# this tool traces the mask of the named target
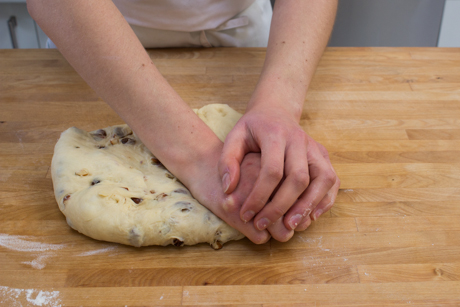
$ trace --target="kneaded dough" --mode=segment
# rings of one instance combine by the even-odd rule
[[[151,245],[191,245],[204,242],[210,243],[213,248],[218,249],[227,241],[240,239],[244,237],[240,232],[231,227],[194,199],[187,188],[172,174],[159,161],[144,145],[127,125],[118,125],[91,132],[87,132],[74,127],[63,132],[55,147],[51,168],[55,197],[61,211],[66,217],[68,225],[79,232],[95,239],[125,244],[139,247]],[[194,111],[211,128],[222,141],[242,115],[226,105],[213,104]]]

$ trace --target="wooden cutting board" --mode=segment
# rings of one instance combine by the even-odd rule
[[[329,48],[322,59],[307,96],[301,123],[311,136],[326,146],[342,183],[335,207],[306,231],[299,233],[288,243],[271,242],[258,246],[244,240],[229,243],[221,250],[215,251],[207,245],[188,247],[155,247],[137,248],[92,240],[70,229],[55,203],[49,170],[54,145],[61,132],[73,125],[89,131],[123,122],[82,80],[56,50],[0,50],[0,306],[145,306],[168,305],[323,306],[384,306],[391,305],[460,306],[460,49],[418,48]],[[149,51],[154,62],[183,99],[194,109],[210,103],[226,103],[243,113],[264,62],[265,49],[190,49]]]

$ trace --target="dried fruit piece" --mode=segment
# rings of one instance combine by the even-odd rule
[[[121,187],[124,189],[128,191],[130,190],[126,187]]]
[[[120,138],[124,137],[126,134],[122,127],[116,127],[114,132],[116,133],[114,134]]]
[[[192,210],[193,210],[193,206],[190,202],[182,201],[178,201],[173,205],[181,208],[181,212],[186,213]]]
[[[100,146],[100,145],[96,147],[99,149],[104,149],[106,147],[104,146]]]
[[[91,182],[91,186],[95,185],[101,182],[100,180],[96,179],[95,179]]]
[[[170,179],[175,179],[175,176],[168,172],[169,173],[165,173],[165,176]]]
[[[153,157],[151,159],[151,163],[154,165],[161,165],[161,163],[157,158]]]
[[[211,243],[212,248],[216,250],[218,250],[222,248],[223,246],[222,242],[221,242],[217,240],[212,244]]]
[[[80,176],[86,176],[91,175],[89,171],[88,170],[84,168],[77,172],[75,172],[75,175]]]
[[[131,198],[132,201],[137,204],[141,203],[143,200],[142,198]]]
[[[104,129],[100,129],[92,133],[91,134],[94,140],[95,139],[97,141],[101,140],[107,137],[107,134],[105,130]]]
[[[121,138],[121,143],[125,145],[133,145],[137,142],[133,139],[129,138],[123,138],[122,140]]]
[[[155,190],[151,190],[149,191],[151,194],[155,194],[156,193]]]
[[[160,200],[168,196],[167,194],[163,193],[160,194],[155,197],[155,200]]]
[[[180,247],[184,245],[184,242],[176,238],[173,240],[173,245],[177,247]]]
[[[68,194],[63,198],[63,202],[65,203],[71,196],[72,195]]]
[[[182,194],[189,195],[189,192],[186,190],[182,188],[180,188],[175,190],[172,192]]]

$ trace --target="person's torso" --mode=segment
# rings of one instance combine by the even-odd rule
[[[256,0],[113,0],[114,3],[129,23],[134,25],[164,30],[183,31],[191,32],[212,29],[216,28],[250,6]]]

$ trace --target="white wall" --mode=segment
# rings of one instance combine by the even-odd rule
[[[436,34],[431,32],[439,30],[439,36],[434,45],[441,47],[460,47],[460,0],[446,0],[443,12],[440,29],[436,27],[435,23],[425,16],[411,21],[413,28],[403,26],[403,22],[397,23],[395,17],[404,12],[396,5],[400,0],[341,0],[341,5],[344,10],[343,14],[339,13],[335,31],[331,40],[331,45],[352,45],[356,46],[373,45],[418,45],[411,41],[419,37],[421,40],[434,39]],[[26,6],[26,0],[0,0],[0,48],[12,48],[7,25],[8,18],[12,15],[16,16],[18,24],[16,30],[19,48],[36,48],[45,46],[46,36],[37,26],[38,33],[37,37],[33,20],[28,14]],[[408,11],[419,14],[423,11],[422,3],[428,7],[429,18],[438,14],[428,6],[439,0],[404,0],[404,7],[409,7],[412,2],[415,6]],[[379,6],[386,5],[386,11],[373,17],[369,12],[363,13],[364,8],[371,5],[375,1]],[[393,29],[384,35],[380,33],[384,27],[378,23],[389,26],[396,26],[397,31]],[[402,21],[412,20],[406,16],[399,16]],[[361,17],[366,27],[357,24]],[[353,2],[361,2],[359,6],[353,7]],[[347,13],[358,11],[355,15]],[[423,43],[420,45],[431,45],[431,43]],[[389,17],[385,18],[386,13]]]
[[[46,42],[47,37],[39,27],[35,23],[28,13],[25,0],[0,0],[0,49],[8,49],[13,47],[12,45],[7,22],[11,16],[16,16],[17,25],[15,29],[19,49],[20,48],[35,48],[44,47]]]
[[[415,46],[420,47],[433,47],[437,46],[444,5],[444,0],[340,0],[336,20],[329,44],[331,46],[380,46],[403,47]]]
[[[460,47],[460,0],[446,0],[440,32],[438,43],[438,47]]]

